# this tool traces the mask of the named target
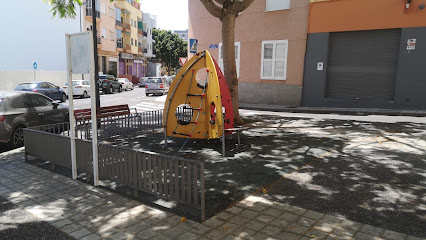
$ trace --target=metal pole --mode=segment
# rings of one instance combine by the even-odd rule
[[[91,110],[92,132],[92,146],[93,168],[94,186],[99,186],[98,162],[98,141],[97,120],[96,116],[97,114],[97,110],[96,112],[97,107],[96,105],[99,99],[98,98],[95,93],[91,98]],[[94,66],[96,62],[95,58],[92,58],[90,72],[89,77],[91,81],[90,88],[91,88],[91,92],[98,92],[99,94],[99,88],[98,88],[95,83],[99,80],[94,76],[98,75],[93,71],[97,68]],[[92,47],[97,48],[96,44]],[[93,41],[96,42],[96,40]]]
[[[71,157],[72,173],[72,177],[73,179],[77,179],[77,173],[76,152],[75,133],[76,123],[75,125],[74,108],[72,89],[72,78],[71,71],[72,73],[71,65],[72,63],[71,58],[71,54],[70,49],[71,51],[70,42],[70,36],[66,34],[67,58],[67,82],[70,87],[68,91],[69,91],[69,117],[70,129],[69,129],[71,145]]]
[[[33,71],[33,81],[36,82],[36,77],[35,68]]]
[[[100,102],[99,87],[99,78],[98,73],[99,75],[98,59],[97,42],[96,13],[96,0],[91,0],[92,2],[91,7],[92,5],[92,25],[93,43],[94,63],[94,72],[95,84],[96,90],[95,88],[96,104],[96,110],[101,107],[100,106]]]
[[[80,6],[79,9],[80,23],[80,32],[82,32],[82,11],[81,10],[82,6]],[[85,2],[81,3],[87,6],[87,3]],[[82,80],[84,80],[84,74],[82,74]]]

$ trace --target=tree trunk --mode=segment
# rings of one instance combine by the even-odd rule
[[[222,48],[224,72],[225,77],[227,81],[230,92],[232,99],[234,113],[234,117],[235,125],[242,125],[243,121],[239,114],[238,86],[238,82],[236,66],[235,55],[235,28],[236,14],[231,11],[229,12],[225,12],[222,19],[222,39],[223,43]]]

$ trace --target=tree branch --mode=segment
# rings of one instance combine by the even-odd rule
[[[223,4],[227,1],[225,0],[215,0],[218,4],[223,5],[225,5]]]
[[[235,0],[234,3],[234,8],[237,12],[238,13],[243,11],[251,5],[254,1],[255,0]]]
[[[222,8],[221,8],[215,4],[214,3],[212,0],[200,0],[209,13],[215,17],[220,19],[222,16]]]

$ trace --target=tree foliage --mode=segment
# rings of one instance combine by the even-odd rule
[[[52,17],[58,16],[60,18],[75,18],[76,16],[75,8],[77,4],[78,7],[79,6],[83,5],[81,0],[43,0],[43,2],[49,4],[51,7]]]
[[[179,66],[179,57],[187,57],[187,42],[183,41],[177,33],[172,33],[171,31],[158,29],[153,29],[153,38],[155,41],[155,51],[156,59],[160,61],[170,74],[171,69],[178,68]]]

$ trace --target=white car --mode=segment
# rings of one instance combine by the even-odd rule
[[[117,78],[117,81],[122,85],[122,89],[126,91],[129,90],[133,90],[134,88],[134,86],[132,82],[131,82],[126,78]]]
[[[87,80],[74,80],[72,81],[73,87],[73,96],[78,96],[82,98],[86,98],[90,96],[91,94],[90,86],[90,82]],[[68,91],[69,91],[68,87],[68,83],[67,83],[63,86],[64,92],[65,92],[68,97],[69,95]]]

